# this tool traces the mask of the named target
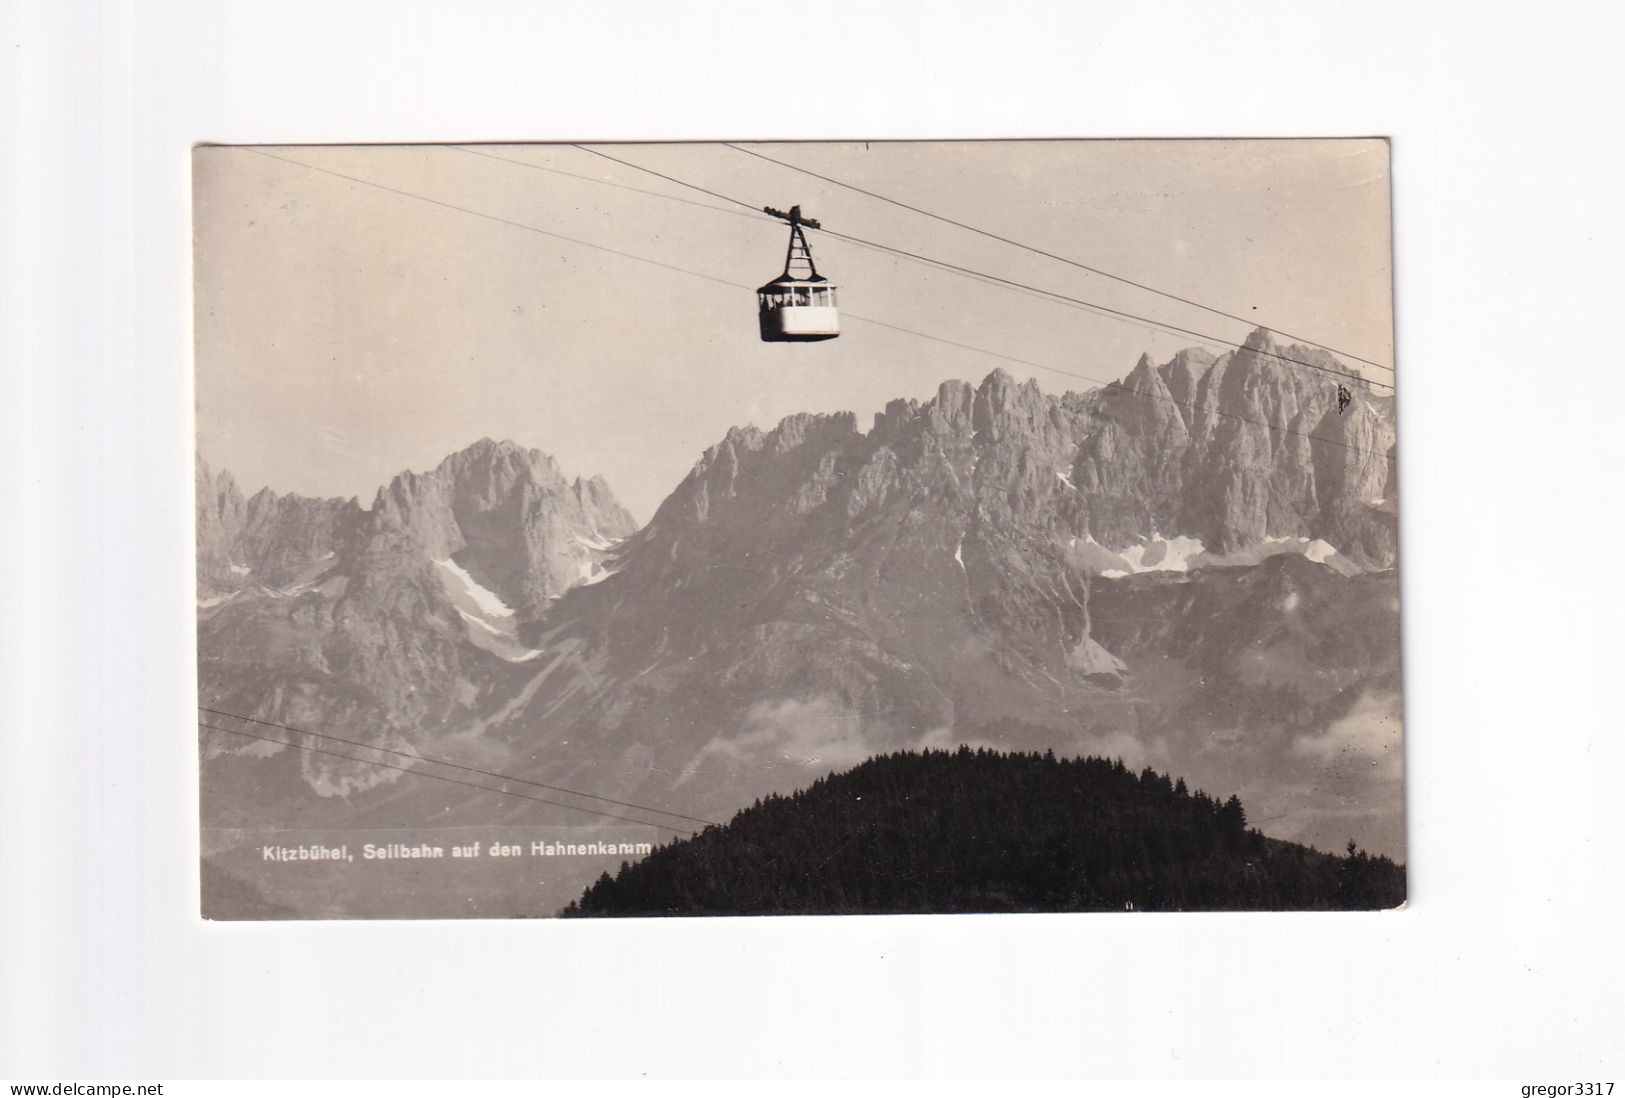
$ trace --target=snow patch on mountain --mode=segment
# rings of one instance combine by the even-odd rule
[[[471,643],[510,662],[522,662],[540,655],[541,651],[523,646],[517,638],[515,612],[495,594],[476,581],[467,571],[450,559],[434,560],[444,592],[468,628],[466,636]]]
[[[498,618],[511,618],[515,612],[494,593],[482,586],[465,570],[450,558],[433,561],[442,574],[442,582],[447,586],[447,594],[456,603],[460,594],[473,603],[481,613]]]
[[[1106,578],[1120,578],[1127,575],[1153,571],[1187,573],[1196,561],[1207,555],[1202,542],[1198,539],[1181,535],[1168,540],[1155,532],[1150,539],[1121,551],[1120,556],[1127,565],[1127,569],[1109,569],[1099,573]]]
[[[523,662],[541,655],[543,650],[522,647],[513,633],[459,608],[458,613],[466,623],[479,631],[469,633],[469,642],[510,662]]]
[[[1092,638],[1084,637],[1067,655],[1068,665],[1081,674],[1099,676],[1120,676],[1127,671],[1127,665],[1121,660],[1108,651]]]
[[[1325,563],[1338,552],[1333,546],[1321,539],[1315,539],[1308,542],[1302,554],[1308,559],[1316,563]]]
[[[1201,562],[1205,566],[1230,567],[1255,565],[1272,556],[1289,553],[1298,555],[1346,575],[1356,575],[1365,570],[1324,540],[1305,537],[1271,537],[1227,555],[1212,555]]]
[[[1270,557],[1282,554],[1296,554],[1346,575],[1358,574],[1362,569],[1325,540],[1305,537],[1269,537],[1227,554],[1209,552],[1198,538],[1180,535],[1169,539],[1155,532],[1151,537],[1121,550],[1109,550],[1090,537],[1071,540],[1071,557],[1080,569],[1105,579],[1119,579],[1150,572],[1186,573],[1204,567],[1239,567],[1255,565]]]
[[[510,636],[505,631],[485,620],[464,610],[459,609],[458,613],[464,621],[494,636],[503,637]]]

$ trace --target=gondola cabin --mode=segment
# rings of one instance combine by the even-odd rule
[[[839,320],[835,287],[822,278],[800,279],[781,276],[758,290],[760,331],[762,340],[770,342],[816,341],[836,338],[839,334]]]
[[[765,342],[809,342],[836,338],[840,334],[836,287],[817,273],[802,229],[803,225],[820,228],[818,221],[802,218],[798,205],[787,214],[768,207],[764,212],[786,219],[790,225],[790,237],[783,274],[757,290],[760,336]]]

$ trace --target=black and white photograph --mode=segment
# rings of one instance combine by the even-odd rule
[[[875,1080],[890,1095],[1094,1093],[1262,1098],[1625,1098],[1619,711],[1618,394],[1620,6],[1589,0],[1473,6],[1424,0],[964,4],[358,0],[22,0],[0,8],[0,775],[0,1092],[43,1095],[488,1094],[676,1089],[721,1098]]]
[[[199,147],[194,154],[198,704],[203,915],[225,920],[1394,909],[1407,901],[1389,145],[1377,139]]]

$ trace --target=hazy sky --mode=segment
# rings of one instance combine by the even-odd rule
[[[927,399],[945,378],[980,379],[997,366],[1055,393],[1090,383],[860,321],[860,316],[1066,371],[1117,379],[1147,350],[1159,361],[1199,341],[983,283],[810,233],[819,270],[839,286],[845,326],[839,340],[803,345],[761,344],[751,289],[781,272],[786,233],[781,225],[606,186],[602,180],[722,207],[723,203],[569,146],[504,146],[362,147],[204,148],[195,155],[198,438],[203,457],[234,472],[241,487],[363,499],[403,469],[425,469],[480,437],[505,438],[552,453],[570,475],[602,474],[637,518],[646,520],[701,453],[735,424],[770,426],[791,412],[855,410],[861,423],[898,395]],[[751,146],[778,159],[1381,363],[1392,364],[1388,149],[1380,140],[784,144]],[[716,145],[602,146],[609,154],[757,205],[801,206],[829,228],[1239,342],[1249,328]],[[738,289],[489,219],[501,219],[737,283]]]

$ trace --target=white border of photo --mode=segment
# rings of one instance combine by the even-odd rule
[[[1621,570],[1588,552],[1614,544],[1621,448],[1611,376],[1620,241],[1615,143],[1620,9],[1599,3],[1502,5],[1145,2],[1137,4],[585,4],[166,0],[60,4],[39,0],[6,7],[0,99],[9,105],[3,183],[3,580],[0,1073],[19,1082],[109,1078],[962,1076],[1224,1078],[1503,1076],[1531,1083],[1605,1079],[1623,1063],[1617,779],[1625,769],[1610,683]],[[199,918],[193,582],[189,147],[196,142],[341,142],[1388,134],[1393,137],[1411,903],[1382,914],[894,917],[419,923],[207,924]]]

